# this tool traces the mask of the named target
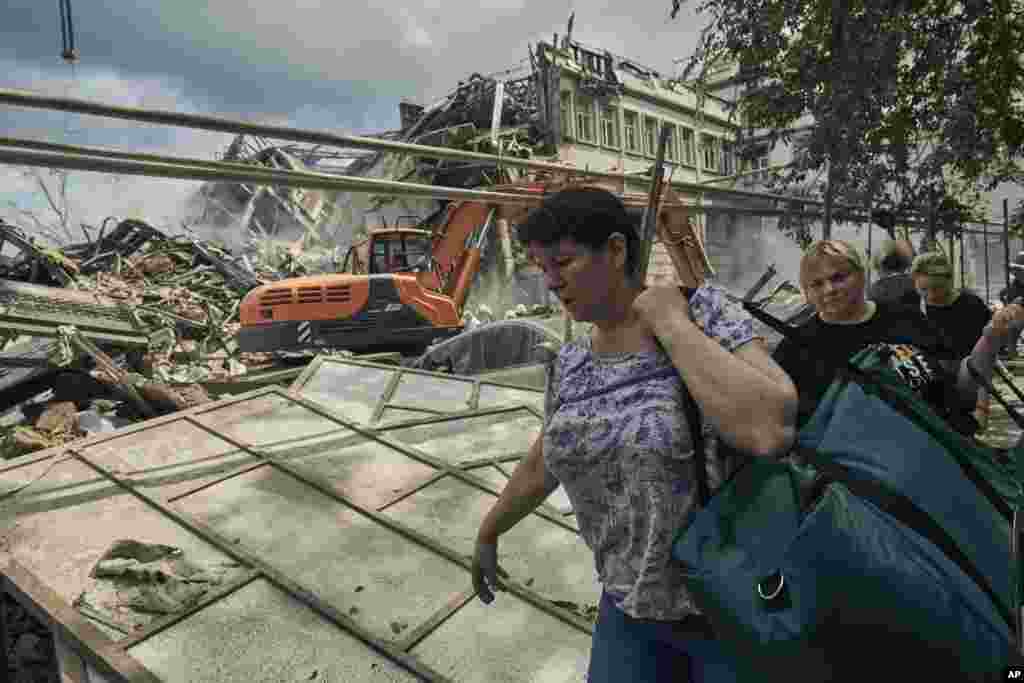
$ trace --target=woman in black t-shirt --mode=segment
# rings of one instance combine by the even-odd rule
[[[812,342],[806,347],[786,338],[776,350],[773,357],[793,378],[799,394],[798,427],[803,426],[811,416],[836,376],[836,370],[854,354],[872,344],[887,344],[895,351],[890,357],[897,371],[911,383],[940,415],[944,415],[959,431],[968,432],[978,427],[969,414],[974,407],[979,387],[963,366],[945,365],[942,361],[955,358],[955,352],[944,334],[918,311],[894,305],[880,304],[866,299],[864,261],[854,246],[840,240],[824,240],[811,245],[801,260],[800,281],[807,300],[815,306],[818,315],[797,329],[799,336]],[[990,377],[996,350],[1007,333],[1009,324],[1024,325],[1024,307],[1011,307],[989,326],[971,355],[972,363],[986,379]]]
[[[934,252],[920,255],[914,261],[911,272],[915,288],[921,296],[926,317],[930,320],[949,337],[958,358],[965,358],[970,354],[992,317],[992,311],[982,299],[970,291],[954,287],[953,270],[944,254]]]
[[[932,252],[919,255],[912,264],[911,273],[915,288],[921,296],[922,301],[921,310],[928,319],[947,336],[958,361],[968,356],[982,336],[986,327],[992,318],[992,311],[982,299],[968,290],[954,288],[954,270],[943,253]],[[973,414],[983,431],[987,425],[991,401],[986,392],[980,391]]]

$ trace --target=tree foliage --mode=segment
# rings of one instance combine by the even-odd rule
[[[810,173],[824,169],[829,196],[857,205],[887,205],[901,214],[912,207],[927,213],[938,228],[969,215],[980,199],[980,192],[1007,180],[1021,182],[1023,176],[1017,163],[1024,149],[1024,63],[1019,46],[1024,45],[1024,4],[1016,0],[701,0],[697,10],[711,19],[683,76],[725,59],[735,64],[744,89],[739,102],[744,128],[740,143],[756,136],[771,143],[794,143],[795,161],[780,179],[780,186],[806,185]],[[810,125],[800,138],[792,132],[804,121]],[[672,17],[687,0],[672,0]]]

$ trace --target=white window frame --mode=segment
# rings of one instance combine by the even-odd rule
[[[641,116],[639,112],[623,108],[623,143],[625,151],[634,154],[642,154],[641,142],[642,138],[640,126]],[[633,116],[633,124],[631,127],[628,121],[629,116]],[[632,145],[629,144],[630,132],[632,133]]]
[[[720,151],[718,138],[708,133],[701,133],[701,160],[703,170],[709,171],[713,173],[719,173],[718,163]]]
[[[574,119],[577,131],[577,141],[598,145],[598,134],[596,128],[596,116],[595,109],[596,103],[594,98],[587,96],[576,94],[574,98],[575,117]]]
[[[696,166],[695,151],[695,134],[692,128],[685,126],[679,126],[681,131],[679,140],[680,150],[680,156],[682,163],[691,166]]]
[[[660,121],[656,117],[644,115],[641,129],[642,131],[643,155],[653,158],[656,154],[657,150],[658,133]],[[648,125],[653,122],[653,131],[652,133]]]
[[[600,141],[602,146],[608,148],[617,150],[622,148],[622,138],[619,123],[619,113],[617,105],[600,105],[599,117],[600,133]],[[606,132],[610,126],[612,135],[607,137]]]
[[[560,101],[561,133],[562,137],[575,140],[574,127],[572,95],[572,91],[561,91]]]

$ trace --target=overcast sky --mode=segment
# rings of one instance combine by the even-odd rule
[[[110,103],[206,113],[347,133],[379,132],[399,127],[398,104],[404,97],[425,105],[448,93],[475,71],[485,75],[517,68],[509,77],[529,74],[528,46],[564,31],[570,12],[575,10],[574,37],[672,74],[675,60],[691,54],[701,25],[691,9],[670,21],[670,0],[636,3],[595,0],[427,0],[409,8],[381,2],[372,9],[347,2],[245,0],[171,1],[71,0],[79,62],[73,69],[62,61],[58,2],[34,0],[6,0],[0,7],[0,86],[92,99]],[[231,136],[0,106],[0,131],[6,135],[210,158],[228,143]],[[83,220],[96,221],[109,214],[134,214],[157,223],[173,216],[191,183],[120,178],[115,184],[100,174],[74,173],[72,197]],[[31,184],[7,168],[0,170],[0,205],[14,200],[24,207],[42,198],[29,199]]]
[[[650,66],[669,76],[679,70],[674,61],[691,55],[704,19],[695,13],[696,0],[687,3],[676,20],[669,20],[670,0],[631,2],[600,0],[426,0],[411,8],[382,3],[371,9],[344,2],[251,0],[175,1],[71,0],[79,62],[74,69],[62,61],[58,3],[51,0],[6,0],[0,4],[0,87],[18,88],[120,104],[214,114],[344,133],[371,133],[399,127],[398,102],[405,97],[425,105],[445,95],[476,71],[487,76],[513,69],[509,77],[529,74],[528,46],[564,31],[570,12],[575,10],[574,37]],[[0,134],[208,158],[225,148],[231,136],[0,105]],[[185,194],[196,187],[195,183],[125,177],[115,180],[97,173],[73,173],[71,199],[80,220],[96,223],[108,215],[140,217],[158,225],[174,224]],[[9,202],[38,208],[43,200],[31,183],[9,167],[0,167],[0,217]]]

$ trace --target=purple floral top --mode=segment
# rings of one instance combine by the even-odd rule
[[[692,442],[682,402],[683,384],[664,350],[629,353],[600,354],[591,350],[589,336],[564,345],[550,369],[545,409],[544,458],[548,472],[563,485],[575,510],[582,538],[594,552],[596,568],[605,590],[621,610],[636,618],[675,620],[697,611],[683,585],[680,572],[671,565],[670,550],[675,535],[687,524],[693,507]],[[693,320],[710,336],[731,352],[754,338],[752,320],[743,309],[729,301],[720,288],[706,284],[695,291],[689,303]],[[727,476],[731,465],[712,456],[714,438],[705,438],[709,445],[708,476],[713,489]],[[629,378],[650,374],[653,378],[602,391]]]

